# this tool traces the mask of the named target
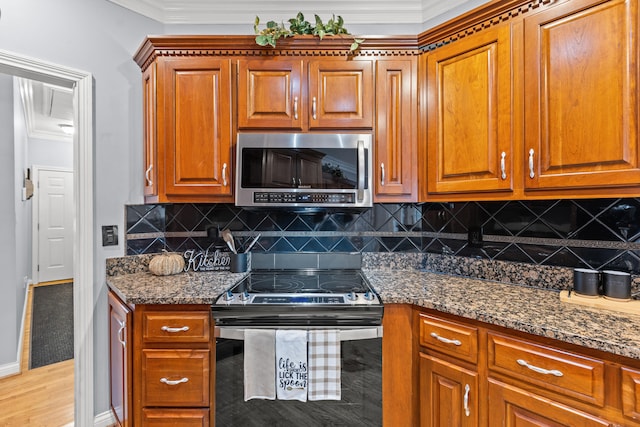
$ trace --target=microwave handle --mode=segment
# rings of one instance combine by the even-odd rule
[[[365,180],[365,156],[364,141],[359,139],[357,143],[358,163],[358,175],[357,198],[358,202],[362,202],[364,198]]]

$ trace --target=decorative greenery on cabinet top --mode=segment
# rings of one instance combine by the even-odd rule
[[[344,26],[344,21],[341,16],[335,17],[335,15],[324,24],[322,20],[318,15],[315,15],[315,26],[305,19],[302,13],[299,11],[295,18],[288,19],[289,28],[286,28],[284,23],[279,24],[274,21],[268,21],[265,28],[259,29],[260,19],[257,15],[254,24],[254,31],[256,35],[256,43],[261,46],[269,45],[276,48],[277,39],[291,37],[295,35],[314,35],[318,37],[322,40],[324,36],[351,35]],[[357,51],[364,39],[354,38],[353,42],[350,46],[350,52]]]

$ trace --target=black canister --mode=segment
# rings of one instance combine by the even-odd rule
[[[599,295],[600,273],[596,270],[578,268],[574,269],[573,286],[573,290],[578,294],[585,296],[590,296],[595,297]]]
[[[610,270],[606,270],[602,272],[603,278],[603,292],[605,297],[613,299],[628,300],[631,298],[631,277],[630,273]]]

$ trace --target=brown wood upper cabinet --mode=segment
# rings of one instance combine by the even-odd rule
[[[379,59],[376,64],[376,127],[374,161],[375,168],[374,198],[375,202],[416,202],[418,197],[417,114],[418,107],[417,94],[417,57]]]
[[[525,87],[525,153],[527,164],[525,186],[527,190],[592,187],[636,186],[640,185],[640,153],[638,139],[638,36],[638,0],[574,0],[559,4],[524,19]]]
[[[427,184],[428,192],[436,194],[497,191],[512,191],[514,182],[513,174],[514,150],[512,135],[511,80],[511,38],[509,25],[502,25],[475,34],[440,48],[429,54],[426,61],[428,98],[427,105],[428,114],[427,121],[428,143]]]
[[[219,202],[232,201],[232,130],[230,106],[231,102],[231,63],[230,59],[207,57],[160,57],[144,72],[143,79],[145,117],[144,122],[145,152],[145,198],[147,202]]]
[[[239,59],[238,64],[238,129],[278,128],[304,131],[316,129],[369,129],[373,127],[373,103],[374,97],[373,74],[373,65],[371,60],[296,59],[263,58],[259,59]]]

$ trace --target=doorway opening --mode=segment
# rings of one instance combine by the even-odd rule
[[[0,50],[0,72],[6,74],[34,80],[73,89],[75,132],[73,138],[73,168],[74,174],[73,185],[75,218],[74,223],[73,266],[73,281],[75,285],[73,292],[74,332],[74,417],[75,425],[89,426],[94,424],[93,359],[93,324],[92,320],[94,304],[93,277],[94,265],[93,193],[93,76],[89,73],[6,51]]]

